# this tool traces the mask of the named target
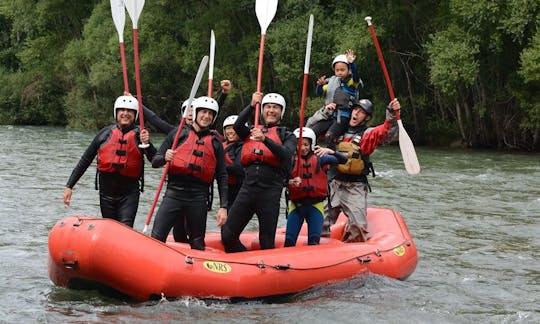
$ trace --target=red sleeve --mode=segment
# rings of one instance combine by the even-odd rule
[[[391,124],[389,120],[385,120],[384,123],[373,128],[367,130],[362,137],[360,143],[360,149],[363,155],[371,155],[375,150],[378,145],[384,141],[388,132],[390,128]]]

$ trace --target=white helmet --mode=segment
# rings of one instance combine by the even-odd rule
[[[124,95],[117,98],[114,104],[114,110],[113,108],[114,117],[116,120],[117,110],[118,109],[125,109],[134,110],[135,112],[135,120],[137,119],[138,115],[138,102],[136,98],[132,96],[126,96]]]
[[[181,111],[183,114],[187,106],[188,102],[189,99],[187,99],[183,101],[181,107]],[[192,102],[193,104],[193,101]]]
[[[215,112],[214,117],[212,123],[214,123],[217,118],[217,116],[219,112],[219,106],[216,100],[210,97],[204,96],[202,96],[192,101],[192,106],[194,109],[194,115],[193,119],[196,120],[198,109],[203,108],[209,109]]]
[[[303,127],[302,130],[302,136],[303,138],[307,138],[311,140],[311,150],[314,150],[314,148],[316,144],[316,136],[314,132],[311,128],[305,127]],[[293,133],[296,137],[298,139],[300,135],[300,128],[296,128]]]
[[[332,68],[334,68],[335,64],[339,62],[345,63],[345,64],[349,65],[349,63],[346,56],[347,55],[341,54],[337,56],[336,56],[333,61],[332,64]]]
[[[225,127],[233,125],[236,121],[238,117],[237,115],[229,115],[223,122],[223,132],[225,132]]]
[[[286,107],[286,103],[284,97],[281,95],[277,93],[269,93],[263,97],[261,104],[261,115],[263,111],[263,106],[267,103],[272,103],[280,105],[282,109],[281,110],[281,118],[283,118],[285,111]]]

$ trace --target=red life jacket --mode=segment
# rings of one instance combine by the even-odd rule
[[[170,174],[182,174],[191,175],[200,179],[205,183],[210,184],[213,180],[217,162],[212,141],[213,139],[212,133],[199,138],[193,130],[189,130],[187,139],[176,148],[176,153],[170,165]]]
[[[241,154],[241,162],[243,166],[247,166],[252,163],[256,162],[263,163],[276,167],[279,167],[281,164],[279,158],[273,154],[271,150],[262,142],[258,141],[254,141],[247,137],[244,143]],[[282,142],[277,132],[278,128],[277,126],[275,127],[267,128],[261,125],[257,126],[262,129],[265,134],[264,135],[275,142],[281,146]]]
[[[289,198],[291,201],[295,201],[306,198],[325,198],[328,193],[327,176],[325,171],[329,168],[327,165],[321,167],[320,164],[319,159],[315,154],[311,154],[308,158],[300,158],[300,164],[298,167],[294,167],[291,178],[300,177],[302,181],[301,185],[297,187],[289,185]]]
[[[223,142],[222,144],[224,149],[225,155],[225,160],[226,166],[229,166],[234,164],[234,161],[231,159],[229,151],[228,152],[227,147],[231,145],[231,144],[235,142],[227,143],[229,142]],[[238,182],[237,178],[235,176],[228,173],[228,184],[231,185],[236,185]]]
[[[134,129],[124,134],[122,132],[118,127],[114,127],[108,140],[103,144],[101,146],[98,151],[97,167],[99,172],[114,173],[118,173],[124,176],[135,178],[139,178],[142,174],[143,162],[143,158],[138,146],[136,139],[136,133]]]

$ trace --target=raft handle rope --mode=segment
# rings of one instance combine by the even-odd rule
[[[285,265],[279,265],[281,264],[273,265],[267,264],[262,260],[257,261],[257,263],[243,262],[220,259],[221,260],[214,259],[214,261],[223,262],[231,264],[244,265],[251,265],[256,266],[260,269],[265,269],[268,267],[278,270],[312,270],[330,268],[339,265],[347,263],[353,261],[357,261],[361,264],[371,263],[370,255],[374,255],[378,257],[382,257],[382,253],[391,251],[395,248],[380,250],[379,249],[366,253],[362,255],[356,256],[334,263],[321,266],[301,268],[297,267],[294,267],[289,264]],[[195,259],[203,261],[208,259],[198,257],[194,257],[187,255],[182,252],[171,247],[166,245],[170,249],[184,256],[186,264],[193,264]],[[406,241],[396,246],[404,245],[411,246],[406,244],[411,242]]]
[[[368,256],[363,257],[365,258],[359,257],[357,257],[357,261],[358,260],[360,264],[366,264],[371,262],[372,261],[370,257]]]
[[[287,270],[291,268],[290,265],[291,264],[283,265],[278,265],[280,264],[274,266],[274,268],[278,270]]]
[[[265,264],[263,260],[260,260],[256,263],[242,262],[227,260],[216,260],[214,261],[224,262],[232,264],[245,265],[254,265],[261,269],[265,269],[269,267],[279,270],[311,270],[328,268],[355,260],[360,262],[362,264],[371,262],[369,255],[375,255],[378,257],[382,257],[382,253],[392,251],[394,248],[382,250],[376,249],[377,250],[361,255],[357,256],[335,263],[322,266],[302,268],[294,267],[289,264],[285,265],[273,265]],[[167,245],[164,246],[184,256],[186,264],[194,264],[194,259],[207,260],[204,258],[194,257],[186,254]],[[88,218],[77,217],[78,222],[72,224],[73,226],[78,227]],[[413,244],[408,240],[405,240],[396,246],[404,245],[409,247]],[[105,218],[97,219],[91,218],[92,222],[99,221],[105,221]],[[143,233],[136,232],[146,237],[148,236]],[[60,226],[65,225],[61,223]]]

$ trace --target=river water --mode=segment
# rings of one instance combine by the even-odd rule
[[[335,323],[540,323],[540,155],[484,151],[453,151],[440,149],[416,148],[422,170],[419,175],[412,176],[405,173],[398,147],[380,147],[373,156],[377,176],[371,180],[373,191],[369,197],[369,205],[390,207],[399,211],[404,217],[418,249],[419,262],[415,272],[404,282],[370,274],[347,282],[316,288],[287,297],[241,301],[217,301],[188,298],[137,303],[114,299],[91,291],[75,291],[57,287],[49,280],[47,271],[48,233],[57,220],[70,215],[99,216],[98,194],[94,189],[95,166],[89,169],[75,188],[71,207],[65,207],[61,201],[64,185],[77,161],[96,133],[48,127],[0,126],[0,151],[5,160],[0,165],[0,322],[13,323],[57,322],[96,323],[192,322],[267,323],[290,322]],[[146,165],[146,191],[142,194],[135,229],[142,230],[161,172]],[[209,230],[215,230],[214,215],[209,215]],[[284,226],[286,220],[282,216],[279,226]],[[156,137],[155,142],[160,143],[163,137]]]

